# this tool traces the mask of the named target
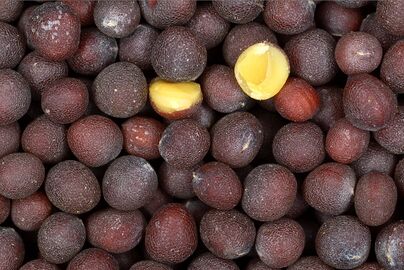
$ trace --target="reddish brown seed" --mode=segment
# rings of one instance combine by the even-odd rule
[[[311,256],[307,257],[302,257],[296,262],[292,265],[287,268],[287,270],[333,270],[333,268],[332,268],[321,261],[318,257],[314,256]]]
[[[193,16],[190,20],[186,25],[190,30],[204,45],[207,49],[211,49],[217,46],[222,42],[229,31],[230,27],[230,23],[220,16],[217,12],[213,7],[211,3],[207,3],[199,6]]]
[[[403,139],[404,131],[404,111],[400,110],[393,118],[384,128],[377,131],[373,133],[375,139],[379,144],[390,152],[396,154],[404,154],[404,137]]]
[[[223,57],[225,61],[230,67],[234,67],[235,64],[238,58],[243,51],[252,45],[262,42],[268,42],[276,44],[277,43],[277,39],[273,32],[269,28],[264,25],[254,22],[245,24],[237,25],[230,30],[225,39],[222,48]]]
[[[33,5],[29,7],[25,8],[21,15],[18,22],[17,27],[21,35],[26,39],[26,43],[28,48],[33,49],[33,47],[32,43],[30,39],[30,35],[32,35],[32,33],[33,32],[29,31],[30,25],[30,21],[33,10],[39,5]]]
[[[89,0],[80,1],[74,0],[63,0],[62,2],[70,7],[75,14],[77,15],[80,20],[82,26],[86,26],[91,25],[94,23],[93,13],[96,2]]]
[[[377,3],[376,10],[376,18],[379,23],[390,33],[394,35],[400,36],[404,35],[404,2],[397,0],[391,0],[387,1],[381,1]]]
[[[356,173],[358,177],[370,172],[373,171],[381,172],[390,175],[394,172],[396,161],[395,156],[375,142],[371,141],[367,149],[363,155],[356,161],[351,164]]]
[[[235,112],[226,115],[216,122],[211,131],[212,144],[211,149],[212,156],[218,161],[228,164],[230,167],[237,168],[243,167],[249,164],[257,155],[263,143],[263,127],[255,116],[247,112]]]
[[[404,268],[404,252],[402,248],[404,241],[404,221],[400,220],[385,227],[377,236],[375,244],[375,251],[377,260],[381,266],[387,269],[397,270]]]
[[[356,268],[353,270],[384,270],[384,268],[377,263],[371,263],[367,262]]]
[[[253,102],[252,99],[247,96],[240,87],[237,82],[233,71],[230,67],[223,65],[214,65],[205,70],[205,71],[201,78],[201,83],[204,100],[212,109],[222,113],[229,113],[247,108],[251,106]]]
[[[316,242],[316,250],[319,258],[329,266],[339,269],[351,269],[361,265],[367,260],[371,247],[371,237],[370,230],[358,220],[355,217],[342,215],[340,216],[333,217],[324,222],[317,233]]]
[[[4,227],[0,227],[0,269],[11,270],[17,270],[22,264],[24,259],[25,253],[24,242],[16,231],[12,228]]]
[[[197,169],[199,165],[189,168],[178,168],[173,166],[166,162],[163,162],[159,169],[159,183],[161,187],[168,195],[181,199],[189,199],[195,196],[194,191],[192,185],[193,175],[193,171]]]
[[[60,268],[56,265],[48,262],[43,259],[37,259],[28,262],[22,266],[19,270],[60,270]]]
[[[25,152],[33,154],[46,164],[51,164],[59,162],[65,159],[69,152],[66,136],[66,129],[63,125],[52,122],[44,115],[42,115],[28,124],[22,134],[21,140],[22,148]]]
[[[122,253],[131,250],[139,244],[142,238],[146,224],[144,216],[139,210],[129,211],[122,211],[111,208],[107,208],[93,212],[88,218],[86,224],[88,240],[93,246],[100,248],[112,253]]]
[[[305,241],[305,235],[302,227],[294,220],[284,218],[279,220],[261,225],[258,231],[255,246],[257,253],[261,260],[267,265],[274,268],[279,268],[286,267],[296,262],[303,252]]]
[[[242,185],[236,173],[226,164],[219,162],[209,162],[200,167],[193,172],[192,187],[197,197],[208,206],[221,210],[229,210],[237,206],[243,194]]]
[[[163,133],[165,127],[162,123],[155,119],[147,117],[135,116],[125,121],[122,125],[122,130],[124,141],[124,147],[125,151],[129,154],[138,156],[148,160],[151,159],[155,159],[160,157],[158,146],[160,140]]]
[[[242,206],[247,215],[256,220],[263,221],[271,221],[279,219],[287,213],[292,206],[296,197],[297,189],[297,183],[293,174],[287,168],[274,164],[266,164],[257,167],[250,172],[245,179],[244,184],[244,191],[242,201]]]
[[[368,146],[370,139],[370,132],[354,127],[347,119],[343,118],[334,123],[329,130],[327,134],[325,144],[325,148],[328,154],[331,158],[337,162],[347,164],[351,163],[359,159],[366,150]]]
[[[350,8],[341,6],[336,0],[335,2],[329,1],[323,1],[317,5],[316,10],[316,19],[318,26],[330,33],[334,36],[341,36],[350,32],[358,31],[361,25],[363,18],[362,10],[358,8]]]
[[[140,261],[133,265],[129,270],[172,270],[172,268],[163,264],[154,261],[148,260],[142,260],[144,261]]]
[[[18,73],[10,69],[1,69],[0,72],[0,125],[7,125],[17,121],[18,120],[27,113],[31,102],[31,95],[29,86],[26,80]]]
[[[67,124],[72,123],[84,115],[89,102],[89,96],[87,88],[83,82],[77,79],[71,78],[61,78],[53,83],[43,91],[41,99],[41,107],[47,117],[54,122],[60,124]]]
[[[387,222],[394,213],[397,201],[397,189],[393,179],[388,175],[378,172],[373,172],[363,175],[359,180],[355,190],[355,211],[360,221],[369,226],[378,226]]]
[[[335,58],[339,67],[345,74],[350,75],[364,73],[370,73],[376,69],[380,65],[383,54],[383,50],[381,45],[377,38],[365,32],[351,32],[343,35],[338,41],[335,50]]]
[[[42,258],[49,262],[57,264],[65,263],[71,260],[83,247],[86,239],[86,229],[81,219],[75,216],[61,212],[57,212],[46,219],[38,232],[38,247]]]
[[[21,131],[18,122],[15,122],[8,125],[0,125],[0,158],[1,158],[7,155],[18,151],[20,144]]]
[[[268,1],[266,4],[265,9],[263,13],[265,22],[271,30],[281,34],[290,35],[301,33],[314,26],[314,14],[316,7],[315,3],[312,1],[288,0],[290,1]]]
[[[4,0],[0,2],[0,21],[9,22],[15,21],[19,16],[21,13],[23,9],[24,5],[22,1],[8,0]]]
[[[126,62],[117,62],[103,69],[97,76],[92,87],[93,99],[98,108],[103,112],[113,117],[120,118],[127,118],[133,116],[143,109],[147,100],[147,84],[146,79],[142,71],[134,64]]]
[[[313,29],[292,37],[286,44],[284,48],[290,63],[292,73],[306,81],[313,86],[317,86],[325,84],[331,81],[337,73],[337,65],[334,58],[334,51],[336,43],[333,37],[327,32],[321,29]]]
[[[316,124],[309,122],[304,123],[291,123],[286,125],[279,130],[275,136],[273,143],[273,153],[275,158],[278,163],[287,167],[293,172],[301,173],[310,171],[322,163],[325,157],[324,142],[324,137],[320,128]]]
[[[94,21],[99,30],[105,34],[111,37],[116,38],[122,38],[128,36],[133,33],[133,32],[138,25],[140,21],[141,17],[140,9],[137,1],[133,0],[127,0],[125,1],[112,1],[114,2],[105,1],[97,2],[94,11]]]
[[[218,13],[224,18],[230,22],[238,24],[244,24],[252,21],[259,16],[259,15],[264,9],[264,0],[255,0],[251,1],[245,0],[230,1],[224,0],[212,1],[213,6]]]
[[[165,129],[159,143],[159,148],[160,154],[166,162],[173,166],[180,168],[186,168],[193,167],[203,159],[209,150],[210,144],[210,135],[206,128],[203,127],[195,121],[190,119],[183,120],[179,120],[172,123]]]
[[[314,116],[319,109],[320,105],[320,97],[317,91],[309,84],[305,80],[291,77],[287,81],[278,94],[274,98],[275,107],[279,114],[283,117],[289,120],[296,122],[303,122],[308,120]]]
[[[172,198],[159,188],[154,192],[152,199],[141,208],[146,212],[144,213],[148,214],[150,216],[154,215],[154,213],[166,204],[171,202],[172,200]]]
[[[155,213],[149,222],[146,228],[145,241],[145,248],[147,253],[152,259],[163,263],[172,264],[183,262],[194,253],[198,243],[198,236],[196,224],[193,218],[186,208],[179,204],[167,204]]]
[[[320,107],[318,112],[313,117],[313,121],[321,127],[324,131],[328,131],[331,126],[339,119],[344,117],[343,105],[342,100],[342,89],[336,87],[330,86],[324,86],[316,88],[320,97]]]
[[[395,167],[394,178],[396,186],[398,191],[401,196],[404,196],[404,159],[401,159],[397,164]]]
[[[76,214],[81,214],[91,210],[99,203],[101,196],[101,189],[97,179],[90,169],[81,163],[73,160],[68,160],[61,162],[51,168],[48,172],[45,183],[45,188],[46,194],[54,206],[67,213]]]
[[[0,69],[9,68],[15,68],[24,56],[26,47],[23,35],[13,26],[4,22],[0,22],[0,46],[2,49],[0,52]]]
[[[397,101],[396,97],[389,87],[380,80],[369,74],[357,74],[349,77],[345,86],[343,93],[343,97],[344,111],[347,119],[355,126],[361,129],[372,131],[383,129],[393,117],[397,110]]]
[[[189,270],[199,270],[210,269],[231,270],[239,270],[239,268],[235,262],[230,260],[226,260],[218,257],[209,252],[207,252],[194,258],[187,268]]]
[[[12,153],[0,159],[0,194],[11,199],[19,199],[24,198],[32,194],[39,189],[43,182],[45,177],[45,169],[40,159],[29,153]]]
[[[15,226],[22,230],[27,231],[35,231],[39,229],[46,218],[50,216],[52,212],[52,205],[45,193],[41,192],[37,192],[25,198],[12,201],[11,208],[11,218]]]
[[[90,167],[98,167],[104,165],[113,160],[118,156],[121,151],[123,143],[123,137],[118,125],[108,118],[97,115],[91,115],[77,121],[71,125],[67,132],[67,139],[69,147],[78,160]]]
[[[132,63],[136,65],[143,70],[151,69],[151,53],[152,47],[159,33],[156,29],[146,24],[138,25],[132,35],[128,36],[119,40],[119,57],[120,61],[124,61]]]
[[[195,12],[197,4],[196,0],[188,0],[176,1],[164,0],[154,1],[144,0],[140,0],[139,2],[144,19],[151,25],[158,28],[163,29],[172,26],[179,25],[183,25],[187,23],[191,18]]]
[[[248,264],[246,270],[277,270],[268,266],[260,260],[257,258],[253,258]]]
[[[309,173],[303,184],[303,196],[308,204],[320,212],[331,215],[339,215],[348,210],[352,203],[354,196],[354,192],[356,181],[355,171],[347,165],[332,162],[330,163],[324,163]]]
[[[134,210],[140,208],[151,200],[158,185],[157,175],[152,166],[145,160],[139,157],[127,155],[116,159],[110,164],[104,175],[102,182],[102,186],[103,196],[106,202],[113,207],[120,210]]]
[[[101,269],[106,270],[119,270],[119,266],[117,261],[112,255],[108,253],[103,250],[95,248],[90,248],[84,250],[75,256],[69,263],[66,270],[97,270]]]
[[[118,54],[118,46],[116,40],[104,34],[97,29],[92,27],[83,29],[81,33],[80,43],[78,48],[72,57],[71,56],[68,60],[69,67],[75,72],[79,74],[88,75],[96,75],[102,70],[109,65],[115,62]]]
[[[381,67],[380,72],[380,77],[394,92],[399,94],[404,92],[404,41],[402,40],[397,42],[388,50],[384,56]]]
[[[200,224],[200,234],[203,244],[215,255],[224,259],[234,259],[242,257],[249,253],[253,246],[256,234],[254,223],[248,216],[236,210],[223,211],[217,210],[209,210],[203,217]]]
[[[79,44],[81,27],[79,19],[68,6],[58,2],[50,2],[42,4],[33,10],[27,31],[30,32],[29,38],[33,46],[38,53],[49,60],[56,61],[62,61],[72,56],[77,49]]]
[[[22,60],[18,67],[18,71],[27,81],[31,88],[32,97],[36,100],[40,100],[41,95],[45,88],[49,87],[53,82],[68,75],[68,67],[65,61],[51,61],[44,58],[34,51],[26,55]]]
[[[5,197],[0,195],[0,224],[2,224],[8,217],[10,213],[11,205],[11,201]]]

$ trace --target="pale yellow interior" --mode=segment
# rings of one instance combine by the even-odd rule
[[[234,69],[236,78],[240,86],[245,93],[252,98],[258,100],[263,100],[268,99],[276,95],[281,89],[285,83],[289,75],[290,71],[288,59],[285,53],[278,47],[270,43],[257,43],[246,49],[240,56],[237,61]]]

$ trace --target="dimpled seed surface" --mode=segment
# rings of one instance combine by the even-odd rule
[[[381,266],[382,266],[386,269],[392,270],[396,270],[403,269],[404,265],[404,252],[402,248],[404,244],[404,221],[400,220],[385,227],[377,236],[375,244],[375,251],[377,260]]]
[[[24,259],[25,253],[24,244],[22,239],[16,231],[12,228],[4,227],[0,227],[0,269],[9,270],[17,270],[22,264]]]
[[[201,238],[205,246],[215,255],[224,259],[234,259],[242,257],[249,253],[253,246],[256,234],[254,223],[248,216],[236,210],[223,211],[217,210],[209,210],[203,217],[200,223],[200,232]]]
[[[383,81],[396,93],[403,93],[404,91],[404,41],[401,40],[397,42],[388,50],[384,56],[381,67],[380,72],[380,76]]]
[[[230,22],[238,24],[244,24],[252,21],[263,11],[264,7],[264,0],[235,0],[231,1],[223,0],[212,1],[213,6],[218,13],[224,18]]]
[[[340,269],[351,269],[364,263],[368,257],[371,246],[371,238],[370,231],[366,226],[359,222],[357,218],[350,216],[341,215],[341,216],[332,217],[324,222],[317,233],[316,242],[316,251],[321,260],[332,267]]]
[[[190,264],[187,269],[190,270],[199,270],[210,269],[231,270],[239,270],[239,268],[236,263],[230,260],[227,260],[217,257],[211,253],[207,252],[195,258]]]
[[[4,22],[0,22],[0,46],[3,48],[0,52],[0,69],[8,68],[12,68],[16,67],[23,57],[25,53],[25,49],[26,45],[24,43],[24,38],[22,34],[13,26]]]
[[[75,256],[70,262],[66,270],[101,270],[99,269],[106,270],[119,270],[119,266],[117,261],[112,255],[108,253],[103,250],[95,248],[90,248],[84,250]]]
[[[129,270],[172,270],[172,268],[163,264],[154,261],[148,260],[143,260],[145,261],[141,261],[134,264]]]
[[[23,9],[24,5],[22,1],[8,0],[3,0],[0,4],[0,20],[3,21],[8,22],[15,21],[18,17]]]
[[[374,138],[379,144],[390,152],[394,154],[404,154],[404,109],[400,108],[399,112],[397,112],[391,121],[382,129],[374,132]]]
[[[122,253],[130,250],[139,244],[142,238],[142,237],[146,223],[143,215],[139,210],[129,211],[122,211],[111,208],[105,208],[105,209],[94,212],[89,216],[86,223],[87,227],[88,241],[94,246],[105,250],[112,253]]]
[[[257,258],[253,258],[248,264],[246,270],[275,270],[275,269],[268,266],[260,260]]]
[[[244,184],[244,191],[242,201],[243,210],[253,219],[261,221],[272,221],[280,218],[286,214],[292,206],[295,200],[297,191],[297,183],[293,174],[286,168],[276,164],[266,164],[257,167],[250,172],[245,179]]]
[[[384,268],[377,263],[364,263],[364,264],[354,269],[357,270],[384,270]]]
[[[79,18],[82,26],[86,26],[90,25],[94,23],[93,13],[96,2],[89,0],[78,1],[74,0],[62,0],[63,3],[69,6],[72,10]]]
[[[404,3],[399,0],[392,0],[388,1],[382,1],[378,2],[376,9],[376,18],[379,23],[390,33],[394,35],[400,36],[404,35]]]
[[[316,256],[310,256],[308,257],[302,257],[296,262],[292,265],[287,268],[287,270],[332,270],[334,269],[324,263]]]
[[[157,261],[168,264],[176,264],[184,261],[194,253],[198,243],[198,234],[196,225],[194,219],[186,209],[182,205],[176,204],[167,204],[155,213],[149,222],[146,228],[145,241],[145,247],[146,251],[151,258]]]
[[[19,270],[60,270],[60,268],[56,265],[48,262],[43,259],[37,259],[29,262],[28,262],[22,266]]]
[[[20,144],[21,131],[18,123],[16,122],[15,122],[8,125],[0,126],[0,158],[1,158],[7,155],[18,151]]]
[[[163,162],[159,169],[159,184],[166,193],[171,196],[182,199],[187,199],[191,198],[195,196],[194,191],[192,185],[193,176],[193,172],[199,167],[199,165],[189,168],[178,168],[167,163],[168,162]]]

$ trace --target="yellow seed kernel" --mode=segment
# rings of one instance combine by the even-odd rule
[[[239,85],[246,94],[252,98],[258,100],[263,100],[268,99],[276,95],[287,81],[290,71],[289,62],[287,57],[283,50],[274,44],[265,42],[255,44],[247,48],[239,57],[234,68],[235,76]]]
[[[157,113],[169,119],[182,118],[184,112],[190,112],[202,102],[203,97],[200,85],[194,82],[172,82],[156,78],[150,83],[149,90],[149,95],[151,104]]]

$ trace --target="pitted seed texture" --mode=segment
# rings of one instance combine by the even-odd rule
[[[168,270],[172,270],[172,268],[166,265],[159,263],[155,261],[149,260],[142,260],[144,261],[140,261],[134,264],[129,270]]]
[[[37,259],[28,262],[21,267],[20,270],[60,270],[60,268],[55,264],[50,263],[43,259]]]
[[[316,256],[310,256],[306,257],[302,257],[292,265],[287,268],[287,270],[332,270],[334,269],[327,265],[323,262]]]
[[[82,26],[86,26],[91,25],[94,23],[93,12],[94,14],[94,9],[96,2],[89,0],[78,1],[74,0],[62,0],[63,3],[69,6],[72,10],[79,18]]]
[[[9,22],[15,21],[19,16],[21,13],[23,9],[24,5],[22,1],[6,0],[5,0],[0,3],[0,21]]]
[[[190,270],[197,270],[210,269],[231,270],[239,270],[239,268],[236,263],[230,260],[227,260],[217,257],[211,253],[207,252],[195,258],[190,264],[187,269]]]
[[[377,260],[381,266],[382,266],[386,269],[397,270],[404,268],[404,253],[402,247],[404,240],[404,221],[400,220],[385,227],[377,236],[375,244],[375,251]]]
[[[21,60],[25,54],[26,46],[24,40],[23,34],[18,31],[15,27],[9,24],[4,22],[0,22],[0,45],[2,49],[0,52],[0,68],[4,69],[5,68],[15,68]]]
[[[232,1],[222,0],[213,1],[213,6],[220,15],[227,20],[232,23],[240,24],[244,24],[252,21],[259,16],[259,15],[264,9],[264,0],[254,0],[250,1],[246,0],[236,0]]]
[[[96,270],[100,269],[107,270],[119,270],[119,266],[117,260],[110,254],[103,250],[95,248],[90,248],[84,250],[75,256],[69,263],[66,270]]]
[[[383,128],[373,133],[375,139],[379,144],[390,152],[394,154],[404,154],[404,137],[403,139],[404,131],[404,109],[399,109],[399,110],[388,124]]]
[[[199,166],[199,164],[195,166],[188,168],[179,168],[172,165],[166,162],[163,162],[160,167],[158,172],[159,180],[159,184],[164,191],[169,195],[176,198],[183,199],[189,199],[195,196],[194,191],[192,185],[193,177],[193,173]]]
[[[7,155],[18,151],[20,144],[21,131],[20,126],[17,122],[15,122],[8,125],[0,125],[0,158],[1,158]]]
[[[404,89],[404,41],[401,40],[396,42],[385,54],[382,63],[380,70],[380,77],[394,92],[399,94],[404,92],[403,87]]]
[[[18,233],[12,228],[6,227],[0,227],[0,269],[11,270],[17,270],[22,264],[24,260],[25,254],[25,250],[24,243],[22,239]]]

